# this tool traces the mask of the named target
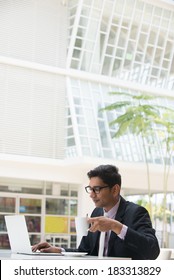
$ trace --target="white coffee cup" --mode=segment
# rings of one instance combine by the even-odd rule
[[[87,221],[87,217],[81,217],[77,216],[79,217],[75,217],[75,221],[76,231],[77,236],[85,236],[89,233],[88,232],[89,225]]]

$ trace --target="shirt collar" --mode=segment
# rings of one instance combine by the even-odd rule
[[[108,216],[106,217],[113,219],[115,217],[118,210],[118,209],[120,202],[120,197],[118,201],[119,202],[117,202],[113,208],[112,208],[107,212],[105,212],[104,208],[103,211],[104,209],[104,213],[108,213],[106,215]]]

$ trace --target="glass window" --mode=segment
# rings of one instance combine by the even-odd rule
[[[114,51],[114,47],[108,46],[106,50],[106,54],[111,55],[113,55]]]
[[[5,222],[4,215],[0,215],[0,232],[4,232],[5,231],[6,232],[7,231]]]
[[[72,234],[70,244],[71,249],[72,248],[76,248],[76,236],[75,235],[73,236]]]
[[[81,144],[84,145],[89,145],[89,141],[88,138],[84,137],[80,137]]]
[[[104,148],[103,153],[106,158],[112,158],[113,156],[113,154],[111,150],[105,150]]]
[[[0,237],[0,249],[10,249],[10,246],[8,236],[7,234],[1,234]]]
[[[83,109],[79,107],[75,107],[75,111],[77,115],[83,115]]]
[[[84,49],[89,51],[93,51],[94,47],[94,42],[92,41],[86,41],[84,44]]]
[[[160,17],[158,17],[154,16],[152,19],[152,24],[156,26],[159,26],[160,24],[160,19],[161,21]]]
[[[81,99],[76,97],[74,97],[73,100],[74,100],[74,104],[77,105],[81,106]]]
[[[99,144],[99,140],[97,139],[92,139],[91,137],[91,146],[93,155],[99,157],[97,156],[101,156],[101,153]]]
[[[42,194],[43,192],[43,187],[42,182],[39,182],[38,184],[32,181],[26,181],[28,182],[21,180],[10,180],[5,178],[4,180],[8,182],[4,183],[6,182],[0,184],[0,192],[18,193],[22,193],[37,194]]]
[[[84,52],[82,60],[81,69],[81,70],[85,70],[88,71],[90,66],[92,55],[92,53],[90,52],[86,52],[88,51]]]
[[[87,107],[91,108],[91,100],[89,99],[83,99],[83,103],[85,107]]]
[[[73,133],[73,128],[71,127],[70,126],[67,130],[67,135],[69,136],[73,136],[74,132]]]
[[[152,76],[158,76],[159,70],[158,68],[153,67],[151,72]]]
[[[92,128],[90,127],[88,128],[88,132],[90,136],[90,137],[94,137],[98,138],[98,132],[96,128]]]
[[[80,96],[80,92],[79,88],[74,87],[72,88],[73,96]]]
[[[82,150],[83,155],[88,156],[92,155],[91,154],[91,152],[89,148],[85,147],[83,147]]]
[[[121,59],[115,59],[113,68],[113,72],[114,70],[118,70],[120,67],[121,63]]]
[[[92,126],[92,128],[95,124],[94,119],[95,121],[94,114],[93,110],[89,109],[86,108],[85,111],[85,115],[88,116],[86,120],[88,126]]]
[[[25,198],[20,198],[20,202],[19,211],[21,213],[36,213],[40,214],[41,212],[41,199],[37,199]]]
[[[47,198],[46,201],[46,214],[64,215],[68,215],[68,200],[66,199],[59,199],[51,198]]]
[[[70,232],[71,234],[75,234],[76,232],[75,223],[75,219],[72,219],[71,217],[70,222]]]
[[[80,58],[81,51],[77,49],[74,49],[73,53],[73,57],[76,58]]]
[[[122,34],[121,33],[118,41],[118,46],[124,48],[125,48],[126,41],[124,40],[126,39],[124,39]]]
[[[78,69],[79,64],[79,60],[73,60],[72,58],[71,67],[77,69]]]
[[[77,197],[78,195],[77,187],[76,185],[62,184],[57,183],[53,183],[51,186],[47,186],[47,189],[46,194],[49,195],[64,196],[68,197],[66,196],[72,196]]]
[[[139,37],[139,42],[141,50],[145,48],[146,40],[147,42],[147,34],[146,33],[144,34],[145,33],[141,33]]]
[[[106,34],[101,33],[100,36],[100,53],[101,57],[104,49],[105,42]]]
[[[117,48],[116,52],[116,56],[121,58],[122,56],[123,58],[124,50],[124,49]]]
[[[77,185],[70,185],[70,196],[77,197],[78,197],[78,189]]]
[[[112,59],[113,58],[109,57],[106,56],[104,60],[103,68],[102,73],[103,74],[107,75],[109,72],[110,67],[112,60]]]
[[[72,216],[76,216],[77,214],[77,200],[73,200],[75,199],[71,200],[70,201],[70,215]]]
[[[46,241],[50,243],[54,246],[62,247],[66,249],[66,248],[70,247],[69,242],[69,236],[53,235],[47,235],[45,239],[46,239]]]
[[[160,16],[161,16],[162,12],[162,8],[156,7],[155,6],[154,13],[155,15]]]
[[[39,243],[41,240],[41,236],[36,234],[29,234],[30,244],[33,245]]]
[[[69,187],[67,186],[61,186],[61,190],[60,195],[63,196],[68,196],[69,194]]]
[[[27,226],[28,232],[37,232],[37,233],[41,231],[41,217],[33,216],[25,216]]]
[[[81,135],[87,135],[86,127],[79,126],[78,128],[80,136]]]
[[[77,117],[77,123],[80,125],[85,125],[85,118],[81,117]]]
[[[9,197],[0,197],[0,212],[14,213],[15,211],[15,198]]]
[[[83,26],[86,27],[88,23],[88,18],[82,17],[81,16],[79,24],[82,28]]]
[[[75,42],[75,47],[76,47],[80,48],[82,45],[82,40],[77,38]]]
[[[67,144],[68,148],[70,146],[75,146],[75,139],[74,138],[71,138],[67,139]]]
[[[164,60],[163,59],[162,67],[166,69],[168,69],[170,61]]]
[[[72,125],[72,118],[70,117],[68,117],[67,121],[67,125],[70,126]]]
[[[163,48],[165,43],[165,41],[162,35],[161,37],[159,34],[157,45],[158,46],[161,48]]]
[[[79,27],[77,31],[77,36],[79,37],[83,37],[85,35],[86,29],[81,27],[82,28]]]
[[[75,17],[72,17],[70,20],[70,24],[69,22],[70,26],[70,27],[74,25],[74,21]]]
[[[105,124],[103,121],[100,121],[98,122],[100,133],[102,146],[105,147],[109,147],[108,139],[106,131]]]
[[[9,192],[8,186],[4,186],[0,185],[0,192]]]
[[[70,10],[70,16],[71,16],[75,15],[76,11],[76,7],[72,7]]]
[[[137,28],[136,27],[130,30],[130,39],[132,40],[136,40],[136,39],[138,35]]]
[[[73,197],[78,197],[78,192],[79,191],[72,189],[70,191],[70,196]]]
[[[113,26],[112,25],[109,35],[108,40],[108,44],[112,45],[113,46],[114,46],[117,36],[117,27]]]
[[[157,36],[155,32],[153,31],[151,31],[149,37],[149,44],[150,44],[154,45],[156,41],[156,36]]]

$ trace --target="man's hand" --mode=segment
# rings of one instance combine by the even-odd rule
[[[89,229],[90,232],[101,231],[106,232],[110,230],[116,233],[117,235],[120,234],[121,230],[123,226],[124,225],[116,220],[112,219],[102,216],[99,217],[91,218],[88,219],[88,223],[92,225],[91,226]]]
[[[32,246],[32,251],[35,252],[38,250],[41,252],[48,253],[61,253],[61,248],[52,246],[48,243],[46,242],[42,242],[37,244],[36,244]]]

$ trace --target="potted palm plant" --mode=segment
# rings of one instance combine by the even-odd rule
[[[164,152],[163,157],[163,167],[164,165],[163,174],[163,208],[163,239],[162,237],[164,247],[166,246],[167,234],[167,211],[166,206],[167,202],[168,182],[168,180],[172,163],[172,159],[174,152],[174,111],[170,109],[163,111],[162,117],[158,121],[160,129],[158,130],[158,134],[160,141],[162,147]]]
[[[153,219],[152,210],[150,172],[149,167],[148,148],[151,144],[155,142],[157,132],[160,139],[159,143],[162,145],[161,150],[165,150],[165,154],[162,155],[163,161],[164,170],[163,177],[163,191],[164,195],[163,204],[164,209],[166,209],[166,203],[167,185],[173,151],[174,149],[174,110],[168,107],[157,104],[157,100],[162,97],[141,93],[111,92],[111,94],[117,96],[121,96],[122,100],[111,104],[102,109],[108,111],[117,111],[124,110],[118,116],[109,123],[110,127],[115,126],[117,127],[115,134],[112,136],[117,138],[129,133],[133,135],[141,136],[144,154],[144,158],[146,166],[147,178],[148,193],[149,201],[149,213]],[[163,240],[167,239],[166,238],[166,217],[167,216],[163,215]]]

